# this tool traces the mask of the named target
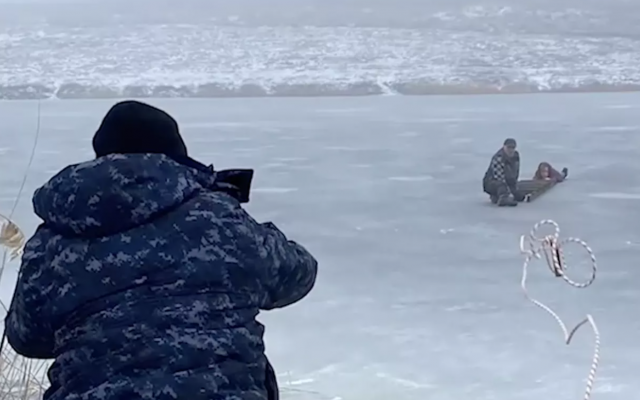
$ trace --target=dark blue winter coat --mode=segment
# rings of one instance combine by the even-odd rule
[[[318,263],[302,246],[290,241],[271,223],[260,224],[250,217],[224,186],[217,183],[216,174],[184,166],[162,155],[141,154],[137,155],[112,155],[65,168],[35,193],[33,201],[36,214],[44,220],[26,246],[17,287],[5,325],[9,344],[20,354],[31,358],[56,359],[48,374],[52,385],[43,398],[51,400],[169,399],[192,400],[266,400],[263,326],[255,320],[259,310],[283,307],[302,299],[313,288]]]

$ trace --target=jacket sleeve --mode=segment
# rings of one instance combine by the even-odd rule
[[[288,239],[272,222],[260,223],[256,221],[238,204],[233,211],[231,217],[242,230],[243,240],[247,240],[251,243],[257,258],[255,262],[261,264],[263,274],[261,283],[266,292],[265,299],[261,308],[267,310],[284,307],[297,302],[306,296],[311,290],[315,284],[317,272],[317,261],[304,247],[297,243]]]
[[[515,176],[515,181],[518,181],[519,179],[520,167],[520,157],[519,152],[516,151],[515,156],[515,164],[514,162],[515,168],[515,172],[514,170]]]
[[[17,353],[27,358],[44,359],[54,358],[54,333],[49,320],[44,312],[48,299],[39,284],[43,266],[46,261],[42,231],[39,227],[35,235],[27,242],[25,247],[16,287],[5,321],[5,332],[8,342]]]
[[[563,182],[565,178],[564,174],[558,171],[552,167],[550,167],[550,177],[556,181],[557,182]]]
[[[258,239],[262,259],[266,268],[267,276],[264,282],[268,296],[263,308],[267,310],[284,307],[297,302],[306,296],[314,286],[317,274],[317,261],[304,247],[297,243],[288,239],[272,222],[259,224],[255,229],[259,232]]]

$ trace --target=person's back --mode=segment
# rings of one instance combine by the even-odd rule
[[[486,189],[486,186],[494,182],[502,182],[506,183],[505,180],[506,156],[505,155],[502,148],[495,153],[493,155],[483,177],[483,185]]]
[[[18,353],[35,358],[56,358],[49,374],[51,385],[44,399],[112,399],[267,400],[267,360],[264,354],[263,327],[256,319],[259,310],[286,306],[303,298],[314,286],[317,267],[315,259],[302,247],[290,241],[272,224],[258,224],[241,207],[228,185],[220,184],[212,172],[187,166],[161,154],[112,154],[64,169],[34,194],[34,210],[44,221],[25,248],[21,275],[6,323],[7,340]]]

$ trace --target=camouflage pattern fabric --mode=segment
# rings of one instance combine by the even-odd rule
[[[43,398],[47,400],[106,399],[266,400],[265,380],[267,359],[264,354],[263,327],[256,319],[260,309],[269,310],[297,302],[308,294],[316,282],[317,262],[302,246],[290,241],[271,223],[259,224],[242,209],[238,200],[218,187],[215,173],[190,168],[161,155],[142,154],[107,156],[65,168],[35,193],[33,201],[36,214],[44,220],[26,246],[17,287],[6,321],[7,339],[16,352],[31,358],[56,359],[48,374],[52,385]]]

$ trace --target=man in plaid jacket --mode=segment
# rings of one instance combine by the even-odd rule
[[[520,157],[516,148],[517,144],[515,139],[509,138],[504,141],[502,148],[495,153],[492,158],[483,180],[483,188],[484,192],[490,195],[491,201],[499,206],[516,206],[518,201],[523,201],[522,197],[517,191],[517,184],[519,173]]]

